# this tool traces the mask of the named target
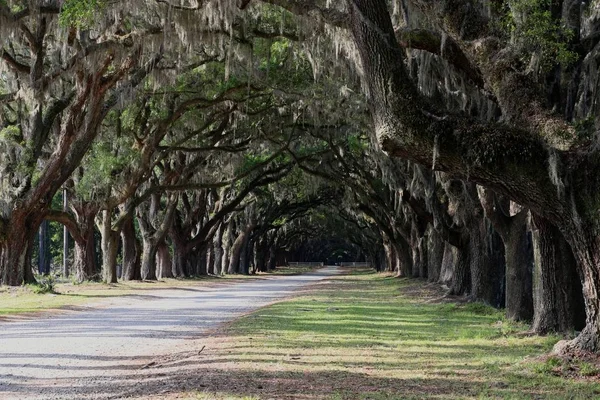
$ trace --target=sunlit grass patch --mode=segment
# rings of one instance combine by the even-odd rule
[[[548,352],[559,338],[555,336],[538,337],[523,334],[529,326],[506,321],[502,312],[479,303],[431,303],[417,292],[426,283],[371,273],[363,269],[338,277],[295,299],[272,305],[240,319],[227,328],[223,345],[216,353],[217,365],[208,357],[205,373],[210,377],[216,374],[228,377],[231,389],[222,391],[222,395],[249,395],[264,399],[273,398],[342,399],[420,399],[425,398],[448,399],[462,398],[469,399],[506,398],[517,399],[552,398],[588,399],[600,397],[600,385],[594,380],[570,379],[546,373],[551,366],[543,367],[535,358]],[[581,369],[592,374],[594,368],[582,364]],[[248,386],[239,376],[252,377]],[[216,380],[220,389],[229,386]],[[263,390],[254,389],[259,383]]]

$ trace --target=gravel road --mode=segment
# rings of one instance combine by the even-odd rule
[[[292,295],[297,289],[324,279],[339,272],[337,267],[327,267],[312,273],[295,276],[277,276],[213,288],[195,287],[150,291],[144,294],[115,299],[107,306],[14,322],[0,322],[0,399],[99,399],[132,397],[136,392],[129,383],[139,381],[145,370],[154,364],[153,360],[188,350],[191,342],[199,340],[210,330],[225,322],[279,299]]]

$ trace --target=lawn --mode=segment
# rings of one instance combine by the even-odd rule
[[[458,304],[431,300],[439,297],[439,288],[414,280],[403,280],[356,269],[351,275],[343,276],[319,285],[296,298],[269,306],[236,321],[217,334],[207,346],[214,348],[198,359],[194,376],[185,386],[196,388],[185,393],[184,398],[201,399],[419,399],[427,398],[444,399],[589,399],[600,398],[600,386],[597,366],[582,362],[566,364],[553,357],[540,357],[551,350],[558,337],[552,336],[543,337],[526,335],[527,326],[506,322],[501,312],[477,303]],[[568,378],[559,375],[570,371]]]

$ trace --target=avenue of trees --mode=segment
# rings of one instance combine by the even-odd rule
[[[35,281],[34,269],[46,274],[64,253],[70,261],[61,272],[80,282],[91,279],[106,281],[264,272],[288,261],[365,260],[378,271],[394,271],[399,277],[418,277],[447,286],[448,294],[504,308],[509,319],[531,322],[534,333],[559,332],[578,336],[557,346],[556,351],[600,351],[600,108],[598,97],[600,49],[600,1],[548,0],[287,0],[161,0],[124,2],[103,0],[0,0],[0,285],[18,285]],[[62,228],[69,232],[72,243],[62,248]]]

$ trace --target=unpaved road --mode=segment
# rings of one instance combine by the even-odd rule
[[[295,290],[324,279],[339,272],[336,267],[327,267],[313,273],[296,276],[280,276],[212,288],[194,287],[152,291],[147,295],[118,298],[107,307],[61,314],[17,322],[0,322],[0,399],[99,399],[136,397],[141,392],[135,386],[148,377],[147,371],[160,359],[184,352],[198,353],[203,335],[220,324],[281,298],[292,295]]]

